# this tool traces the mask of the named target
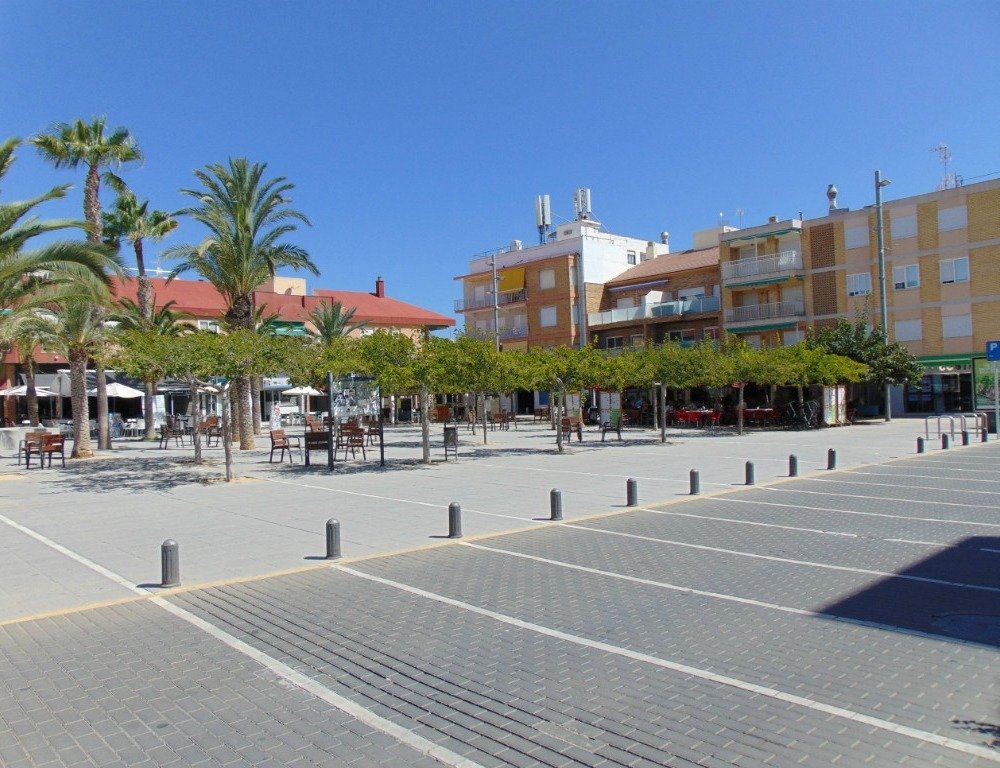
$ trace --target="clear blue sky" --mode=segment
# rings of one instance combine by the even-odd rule
[[[886,199],[932,191],[944,172],[933,147],[944,141],[953,153],[952,169],[967,180],[1000,173],[1000,60],[996,53],[1000,3],[984,2],[494,2],[52,2],[3,0],[0,42],[0,137],[33,135],[57,121],[101,115],[132,130],[147,157],[142,167],[124,171],[128,183],[155,207],[173,211],[186,203],[177,189],[193,185],[192,170],[236,155],[269,163],[269,171],[295,182],[295,203],[313,222],[294,239],[309,251],[323,274],[312,286],[371,291],[382,273],[389,294],[449,315],[460,288],[451,278],[464,272],[471,255],[518,239],[535,243],[534,196],[551,193],[554,218],[571,218],[573,189],[592,187],[594,214],[610,231],[652,239],[669,229],[674,250],[690,246],[692,231],[726,221],[754,225],[770,216],[823,215],[827,183],[837,183],[842,208],[872,203],[874,168],[893,180]],[[1,193],[6,201],[72,180],[71,199],[44,207],[47,216],[80,215],[83,174],[53,170],[24,147]],[[189,222],[151,252],[204,235]]]

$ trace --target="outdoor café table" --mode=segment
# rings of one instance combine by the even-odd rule
[[[674,411],[674,416],[677,421],[693,424],[696,426],[702,426],[707,422],[711,420],[713,413],[712,409],[682,409]]]
[[[762,426],[769,422],[775,422],[778,418],[780,413],[779,409],[767,407],[759,407],[755,408],[748,408],[744,409],[744,414],[748,421]]]

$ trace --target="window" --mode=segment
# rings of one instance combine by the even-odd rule
[[[214,333],[220,333],[220,325],[218,321],[210,320],[197,320],[197,328],[200,330],[210,331]]]
[[[939,264],[941,283],[957,283],[969,281],[969,269],[968,256],[949,260],[942,260]]]
[[[634,334],[630,336],[629,341],[630,346],[635,347],[640,347],[644,346],[645,342],[645,338],[643,334]]]
[[[870,295],[872,286],[870,273],[847,274],[847,288],[848,296],[865,296]]]
[[[621,297],[616,300],[616,308],[623,309],[632,308],[636,306],[635,297]]]
[[[892,239],[900,239],[917,236],[917,218],[915,213],[911,215],[892,217],[890,225]]]
[[[783,332],[783,342],[785,346],[791,346],[803,340],[804,336],[804,332],[800,330],[791,330]]]
[[[637,262],[637,256],[636,251],[631,250],[627,252],[627,263],[630,265],[635,265]]]
[[[694,287],[692,288],[687,288],[679,289],[677,293],[678,300],[689,300],[704,297],[705,293],[704,287]]]
[[[546,307],[542,307],[539,312],[540,326],[543,327],[552,327],[557,325],[557,306],[548,306]]]
[[[896,321],[894,327],[895,341],[918,341],[922,339],[922,320],[918,320]]]
[[[760,349],[762,344],[762,339],[761,335],[757,334],[749,334],[742,337],[748,346],[753,349]]]
[[[624,337],[620,336],[615,336],[606,338],[605,343],[605,349],[621,349],[624,345]]]
[[[920,282],[919,277],[919,266],[915,264],[893,268],[893,283],[894,289],[898,290],[909,289],[919,287]]]
[[[967,337],[972,336],[972,321],[970,313],[965,315],[947,316],[942,317],[942,337],[949,338]]]
[[[539,272],[539,289],[542,290],[551,289],[555,288],[555,269],[544,269]]]
[[[946,231],[965,228],[967,225],[967,210],[965,205],[956,207],[939,209],[938,214],[938,227],[939,231]]]
[[[866,247],[869,245],[869,232],[867,226],[845,228],[845,249]]]
[[[718,327],[708,327],[704,329],[704,339],[709,340],[718,340],[719,331]]]

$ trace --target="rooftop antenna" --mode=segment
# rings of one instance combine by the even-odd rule
[[[745,210],[739,206],[735,211],[739,224],[739,228],[742,229],[743,227],[743,218],[745,214]]]
[[[584,220],[589,219],[592,213],[591,202],[591,191],[589,188],[581,187],[574,192],[574,209],[577,220]]]
[[[723,212],[719,212],[718,217],[719,226],[722,227],[726,226],[725,225],[725,216]]]
[[[942,142],[930,150],[937,153],[941,162],[944,166],[944,174],[941,182],[938,187],[938,190],[942,190],[956,187],[959,185],[958,178],[955,174],[949,171],[949,165],[952,159],[952,155],[948,146]]]
[[[536,225],[539,232],[539,243],[544,244],[548,232],[551,227],[551,213],[550,196],[547,194],[537,196],[535,203]]]

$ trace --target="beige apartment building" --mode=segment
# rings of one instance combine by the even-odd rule
[[[1000,338],[1000,179],[883,202],[883,227],[889,338],[904,344],[926,367],[921,384],[895,389],[893,412],[926,413],[973,410],[985,406],[988,374],[984,362],[986,341]],[[723,323],[725,330],[744,336],[750,344],[789,344],[801,339],[806,327],[831,325],[841,317],[867,316],[873,325],[880,322],[876,210],[872,205],[856,211],[839,209],[833,192],[828,216],[807,220],[771,220],[765,225],[723,233],[720,241]]]

